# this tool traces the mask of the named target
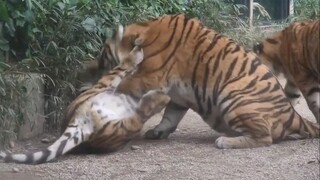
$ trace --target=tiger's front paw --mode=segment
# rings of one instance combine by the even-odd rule
[[[169,138],[167,137],[169,136],[171,132],[163,130],[158,130],[156,128],[148,130],[145,134],[145,138],[147,139],[151,139],[156,140]]]
[[[4,162],[4,160],[7,154],[5,152],[1,151],[0,152],[0,162]]]
[[[220,149],[228,149],[233,148],[232,145],[233,144],[229,142],[229,138],[228,137],[224,137],[222,136],[218,138],[217,138],[215,142],[216,146]]]

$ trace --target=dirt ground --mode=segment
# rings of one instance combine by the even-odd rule
[[[320,175],[319,152],[319,139],[298,140],[286,141],[266,147],[251,149],[224,150],[218,149],[214,146],[214,142],[218,135],[203,122],[198,115],[190,110],[186,116],[180,124],[177,131],[172,134],[169,139],[156,141],[141,139],[134,141],[123,150],[111,154],[101,155],[67,155],[62,157],[51,163],[39,165],[30,165],[8,164],[0,163],[0,180],[14,180],[71,179],[84,179],[88,180],[103,179],[133,180],[138,179],[202,179],[214,179],[221,180],[230,179],[267,180],[272,179],[287,180],[319,180]],[[297,111],[304,117],[315,120],[314,119],[302,98],[296,107]],[[15,146],[14,151],[25,148],[26,144],[31,148],[42,146],[38,139],[30,141],[31,145],[27,142],[20,143]],[[145,126],[144,130],[148,129],[158,123],[161,117],[160,114],[152,118]],[[135,150],[130,147],[137,146]]]

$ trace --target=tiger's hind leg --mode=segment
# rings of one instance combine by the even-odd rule
[[[318,84],[313,84],[308,90],[305,94],[306,94],[306,100],[310,110],[311,110],[315,117],[318,123],[320,123],[320,85]]]
[[[298,81],[297,80],[297,85],[298,85],[301,91],[307,102],[309,108],[315,117],[318,123],[320,123],[320,84],[318,80],[316,79],[305,76],[307,77],[302,79]]]
[[[148,130],[145,134],[145,138],[148,139],[164,139],[168,137],[171,133],[175,131],[179,123],[182,119],[188,110],[188,108],[180,106],[170,101],[165,110],[163,117],[161,121],[155,128]]]
[[[223,119],[224,123],[219,123],[219,126],[215,125],[213,126],[217,131],[221,131],[225,132],[228,137],[222,136],[216,139],[215,143],[218,148],[227,149],[253,148],[257,147],[268,146],[273,143],[272,130],[272,124],[269,120],[268,117],[264,116],[260,112],[256,110],[256,106],[249,105],[251,106],[242,106],[235,109],[230,112],[227,112],[224,116],[220,117]],[[222,128],[226,126],[229,128]],[[229,135],[233,135],[232,137]]]

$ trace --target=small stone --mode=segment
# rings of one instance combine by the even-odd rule
[[[11,170],[15,173],[19,172],[19,169],[18,168],[14,168]]]
[[[15,145],[13,141],[9,141],[9,146],[10,148],[14,148],[15,146]]]
[[[49,142],[51,141],[47,138],[43,138],[42,140],[41,138],[41,142],[45,144],[51,143]]]
[[[312,161],[308,161],[307,164],[311,164],[317,162],[313,160]]]
[[[137,150],[141,148],[141,147],[134,145],[132,145],[131,148],[131,150]]]
[[[147,170],[143,169],[137,169],[137,171],[142,172],[147,172]]]

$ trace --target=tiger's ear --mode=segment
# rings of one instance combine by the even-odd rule
[[[131,52],[130,51],[130,55],[129,53],[131,59],[135,66],[141,63],[144,57],[143,49],[139,46],[135,46]]]

